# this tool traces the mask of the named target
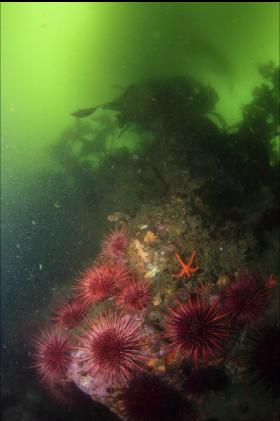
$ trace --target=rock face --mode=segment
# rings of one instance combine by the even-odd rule
[[[52,385],[45,385],[53,398],[74,410],[77,392],[68,386],[73,382],[83,394],[95,402],[106,406],[123,419],[131,419],[127,409],[131,406],[126,401],[126,409],[122,405],[124,393],[130,397],[129,386],[144,373],[154,376],[156,382],[162,382],[184,401],[181,408],[187,408],[196,420],[196,401],[200,401],[200,407],[207,412],[207,400],[210,394],[216,394],[226,407],[233,407],[234,403],[228,394],[234,384],[242,388],[246,366],[242,344],[249,325],[238,323],[235,314],[226,310],[223,292],[236,282],[233,271],[228,269],[229,276],[215,266],[218,275],[214,276],[207,258],[213,252],[203,243],[208,253],[190,252],[196,244],[195,234],[189,231],[189,242],[185,241],[189,225],[187,216],[180,200],[170,197],[170,201],[160,206],[151,205],[142,207],[136,216],[131,218],[126,228],[127,242],[121,261],[102,257],[102,243],[100,245],[101,255],[86,274],[95,273],[94,268],[98,266],[98,275],[88,287],[94,288],[100,277],[110,275],[106,268],[112,265],[120,265],[123,275],[121,283],[116,283],[110,294],[87,303],[84,318],[75,326],[68,329],[69,343],[73,345],[71,362],[66,373]],[[149,291],[149,296],[142,306],[119,307],[119,297],[125,289],[138,283],[146,286]],[[226,389],[214,382],[211,390],[206,387],[207,376],[203,375],[205,367],[222,369],[223,376],[216,379],[226,384]],[[275,313],[274,303],[276,284],[269,279],[261,283],[265,296],[269,297],[271,305],[270,312]],[[258,278],[248,274],[256,289],[251,291],[251,299],[259,301]],[[258,324],[263,321],[267,313],[267,305],[259,307]],[[130,375],[124,378],[121,374],[123,370]],[[181,412],[175,420],[184,419]],[[188,267],[188,271],[180,270],[180,266]],[[184,244],[190,244],[185,252]]]

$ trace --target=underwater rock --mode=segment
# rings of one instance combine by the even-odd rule
[[[98,233],[110,222],[117,222],[116,237],[109,234],[96,252],[97,260],[89,270],[83,273],[82,291],[87,297],[87,315],[92,321],[92,329],[98,322],[98,317],[103,309],[131,314],[124,304],[125,291],[130,293],[136,279],[148,286],[150,298],[139,306],[134,305],[137,319],[143,326],[146,363],[145,368],[152,376],[161,374],[168,385],[180,384],[182,369],[178,348],[169,351],[177,333],[185,347],[182,359],[192,366],[200,364],[222,364],[224,369],[232,374],[232,384],[239,385],[242,379],[240,356],[244,332],[241,328],[251,329],[251,321],[263,318],[265,310],[271,305],[271,313],[275,312],[275,302],[270,299],[276,288],[244,281],[250,290],[242,302],[231,292],[234,287],[233,274],[241,268],[259,269],[265,280],[271,272],[278,276],[270,261],[278,258],[279,241],[272,241],[273,229],[277,222],[272,211],[278,186],[276,178],[276,165],[269,158],[271,153],[270,138],[275,126],[275,95],[271,84],[275,77],[274,70],[266,68],[267,85],[254,91],[252,103],[244,107],[243,119],[234,131],[229,131],[218,116],[214,119],[217,96],[214,90],[191,78],[177,77],[150,79],[129,86],[113,101],[103,107],[115,111],[117,126],[107,130],[105,119],[97,131],[80,118],[95,113],[95,108],[77,111],[75,128],[64,134],[56,151],[57,157],[76,188],[80,191]],[[74,359],[68,373],[71,380],[88,395],[114,409],[119,409],[116,396],[123,386],[111,379],[111,385],[101,382],[95,372],[86,372],[86,357],[80,349],[73,353]],[[104,255],[106,267],[121,260],[125,274],[120,282],[105,282],[96,266],[100,265],[98,250]],[[141,133],[143,141],[132,148],[120,147],[117,131],[130,137]],[[113,334],[105,344],[101,341],[99,349],[105,360],[118,342]],[[174,309],[177,332],[167,335],[166,316]],[[77,347],[77,333],[86,328],[84,320],[80,320],[69,336]],[[242,319],[241,326],[228,322],[228,315],[224,308],[225,304],[236,320]],[[176,255],[181,258],[186,276],[171,277],[175,272],[180,274]],[[129,358],[122,363],[132,376],[126,381],[133,382],[133,365]],[[188,311],[192,312],[190,326],[178,323]],[[265,241],[261,243],[255,231],[256,226],[265,231]],[[208,375],[215,374],[216,367],[203,367]],[[196,250],[195,262],[183,261]],[[111,358],[112,368],[107,373],[118,371],[117,363]],[[223,380],[225,389],[233,387],[217,375],[217,383]],[[113,139],[111,149],[104,146],[111,135]],[[223,388],[212,384],[212,392],[216,393]],[[244,291],[241,280],[238,285],[241,296]],[[227,347],[232,347],[232,355],[226,356]],[[84,274],[97,276],[92,282]],[[202,384],[208,377],[202,374]],[[81,357],[82,365],[75,360]],[[225,352],[220,358],[221,347]],[[177,299],[181,307],[176,309]],[[243,301],[249,303],[244,309]]]

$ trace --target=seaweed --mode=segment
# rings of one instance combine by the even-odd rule
[[[96,126],[96,115],[78,121],[75,127],[65,132],[53,150],[54,154],[79,187],[84,186],[84,191],[88,196],[88,204],[93,196],[101,209],[119,208],[135,210],[143,203],[152,201],[159,202],[171,195],[181,197],[188,206],[202,217],[206,226],[210,219],[216,226],[233,221],[243,225],[249,224],[261,230],[262,226],[259,222],[266,211],[277,206],[277,199],[279,192],[279,162],[275,157],[272,140],[277,136],[279,103],[278,92],[279,83],[278,78],[279,70],[272,62],[258,68],[263,79],[262,84],[254,89],[252,101],[244,106],[242,112],[242,119],[232,132],[220,119],[217,125],[212,121],[218,96],[214,89],[192,78],[184,76],[148,79],[128,86],[119,97],[103,106],[103,112],[114,112],[114,123],[110,123],[100,114],[99,121]],[[133,140],[133,136],[142,133],[141,142],[129,149],[120,146],[120,137],[125,134]]]

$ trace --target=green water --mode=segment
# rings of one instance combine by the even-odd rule
[[[279,32],[278,3],[240,3],[236,4],[218,3],[163,3],[92,3],[88,2],[76,3],[8,3],[2,2],[2,141],[4,156],[9,167],[28,171],[48,165],[46,148],[55,141],[65,127],[73,123],[70,113],[80,108],[86,108],[110,101],[131,83],[150,76],[181,75],[191,74],[215,87],[220,97],[217,108],[230,123],[240,119],[240,106],[250,100],[252,88],[260,81],[256,65],[271,60],[279,62],[278,40]]]
[[[88,416],[77,418],[49,401],[45,392],[41,391],[30,367],[33,351],[31,338],[47,325],[51,312],[73,293],[72,286],[100,254],[105,236],[113,229],[120,226],[128,230],[128,247],[125,263],[152,284],[152,306],[148,317],[150,325],[161,333],[165,311],[177,294],[188,291],[200,295],[199,288],[209,287],[208,298],[214,300],[242,268],[257,274],[276,291],[268,306],[266,316],[277,317],[279,286],[279,14],[279,3],[228,3],[68,2],[1,2],[1,156],[2,236],[1,240],[2,274],[2,327],[4,421],[27,420],[83,421]],[[248,332],[246,326],[241,333],[234,325],[231,334],[236,340],[231,350],[232,361],[224,360],[222,369],[211,385],[228,391],[222,397],[218,394],[195,402],[203,421],[276,421],[275,398],[250,388],[240,375],[239,351]],[[178,254],[186,261],[192,255],[195,260],[192,280],[173,277],[180,269]],[[170,369],[165,377],[180,390],[181,384],[176,375],[190,375],[191,366]],[[104,408],[95,407],[91,400],[94,419],[108,421],[117,419]],[[253,301],[249,309],[262,306]],[[113,296],[107,299],[111,308]]]

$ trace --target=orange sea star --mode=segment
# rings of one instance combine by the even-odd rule
[[[188,264],[185,263],[177,253],[175,255],[182,268],[180,272],[176,274],[173,274],[173,277],[180,278],[186,276],[187,276],[190,278],[192,273],[197,272],[199,269],[199,267],[191,267],[196,253],[194,250],[188,263]]]

